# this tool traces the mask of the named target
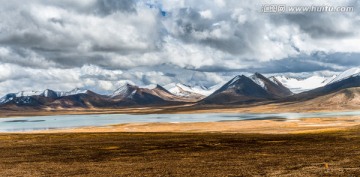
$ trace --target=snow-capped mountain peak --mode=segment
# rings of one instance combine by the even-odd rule
[[[42,96],[49,98],[55,98],[60,97],[61,93],[60,95],[60,92],[56,92],[52,90],[48,89],[44,90],[46,91],[42,91],[44,92],[39,95]]]
[[[138,88],[137,86],[129,84],[130,83],[124,83],[124,84],[119,87],[119,88],[115,90],[111,96],[113,97],[118,96],[122,96],[126,97],[132,94],[132,92],[134,92],[135,91],[136,93],[136,88]]]
[[[291,91],[275,78],[270,79],[259,73],[255,73],[255,74],[249,77],[250,79],[265,90],[274,95],[281,97],[289,96],[289,95],[293,94]]]
[[[227,85],[230,86],[234,85],[235,83],[243,77],[247,77],[243,75],[238,75],[234,77],[234,78],[229,81]]]
[[[329,82],[328,84],[330,84],[341,81],[347,79],[351,77],[359,76],[360,74],[360,68],[353,68],[349,69],[341,73]]]

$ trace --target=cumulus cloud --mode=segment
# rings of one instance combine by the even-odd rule
[[[25,67],[12,64],[0,64],[0,93],[3,94],[15,92],[22,90],[33,91],[40,91],[50,88],[59,91],[68,91],[77,88],[90,89],[102,94],[109,94],[124,84],[128,83],[143,86],[153,84],[165,85],[175,82],[186,83],[192,85],[201,85],[209,87],[216,84],[221,83],[230,77],[225,76],[221,76],[215,73],[202,72],[196,71],[190,71],[174,66],[168,66],[166,65],[155,68],[135,68],[128,71],[106,69],[93,65],[85,65],[81,67],[65,69],[52,67],[44,69],[38,68]]]
[[[182,0],[133,0],[82,0],[74,1],[66,0],[56,1],[34,0],[22,1],[18,0],[8,1],[1,1],[0,10],[0,93],[16,90],[51,88],[57,90],[68,90],[75,87],[82,87],[96,90],[111,91],[126,81],[142,85],[155,83],[164,84],[172,82],[180,82],[209,86],[220,83],[235,74],[257,71],[267,73],[337,72],[359,64],[360,21],[359,2],[355,0],[320,0],[312,3],[300,0],[243,0],[212,0],[208,1]],[[332,13],[261,13],[261,7],[266,4],[353,6],[356,12]]]

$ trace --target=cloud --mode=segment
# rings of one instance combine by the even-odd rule
[[[73,1],[67,0],[55,1],[33,0],[25,1],[15,0],[2,2],[0,9],[0,65],[1,69],[0,80],[1,93],[13,90],[53,88],[51,89],[63,90],[79,87],[110,91],[124,82],[133,82],[137,84],[180,82],[210,86],[221,82],[232,75],[256,71],[267,73],[291,72],[295,73],[310,72],[337,72],[360,64],[358,59],[360,38],[359,30],[360,14],[357,10],[360,6],[360,2],[353,0],[334,1],[330,0],[321,0],[311,3],[299,0],[260,1],[215,0],[205,1],[183,0],[162,1],[150,0],[83,0]],[[262,5],[271,3],[291,5],[314,5],[355,6],[355,12],[343,13],[277,13],[273,14],[261,13]]]
[[[319,14],[316,15],[312,14],[288,14],[284,16],[288,22],[297,25],[301,31],[305,32],[311,37],[315,39],[330,38],[343,38],[352,37],[356,36],[356,31],[352,30],[352,28],[355,28],[359,25],[355,23],[354,24],[352,20],[347,17],[336,14],[329,15]]]
[[[108,15],[119,11],[124,12],[137,12],[136,9],[136,1],[122,0],[98,0],[96,4],[97,12],[101,13],[102,14]]]
[[[104,0],[94,3],[102,5],[95,6],[105,11],[110,13],[106,16],[97,15],[95,8],[93,13],[84,13],[59,6],[39,3],[30,3],[26,5],[22,5],[18,1],[10,2],[8,9],[4,9],[4,14],[0,17],[3,19],[0,36],[0,44],[9,48],[18,49],[29,50],[45,58],[50,61],[56,62],[59,66],[71,67],[71,62],[76,66],[92,63],[93,58],[112,60],[113,56],[109,59],[109,54],[120,57],[129,55],[142,54],[157,49],[157,43],[159,39],[157,12],[151,9],[142,6],[137,9],[136,13],[130,14],[126,10],[130,4],[124,4],[123,1],[106,1]],[[111,7],[113,9],[106,9]]]

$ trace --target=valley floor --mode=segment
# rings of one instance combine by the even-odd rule
[[[310,133],[292,134],[250,134],[228,133],[67,133],[45,134],[0,134],[0,176],[360,176],[360,127],[356,126],[342,130]]]

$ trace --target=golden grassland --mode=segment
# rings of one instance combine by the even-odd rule
[[[229,133],[170,133],[166,132],[158,133],[69,133],[43,134],[0,134],[0,176],[360,176],[360,126],[353,126],[342,130],[326,131],[319,131],[311,133],[283,134],[251,134]]]

